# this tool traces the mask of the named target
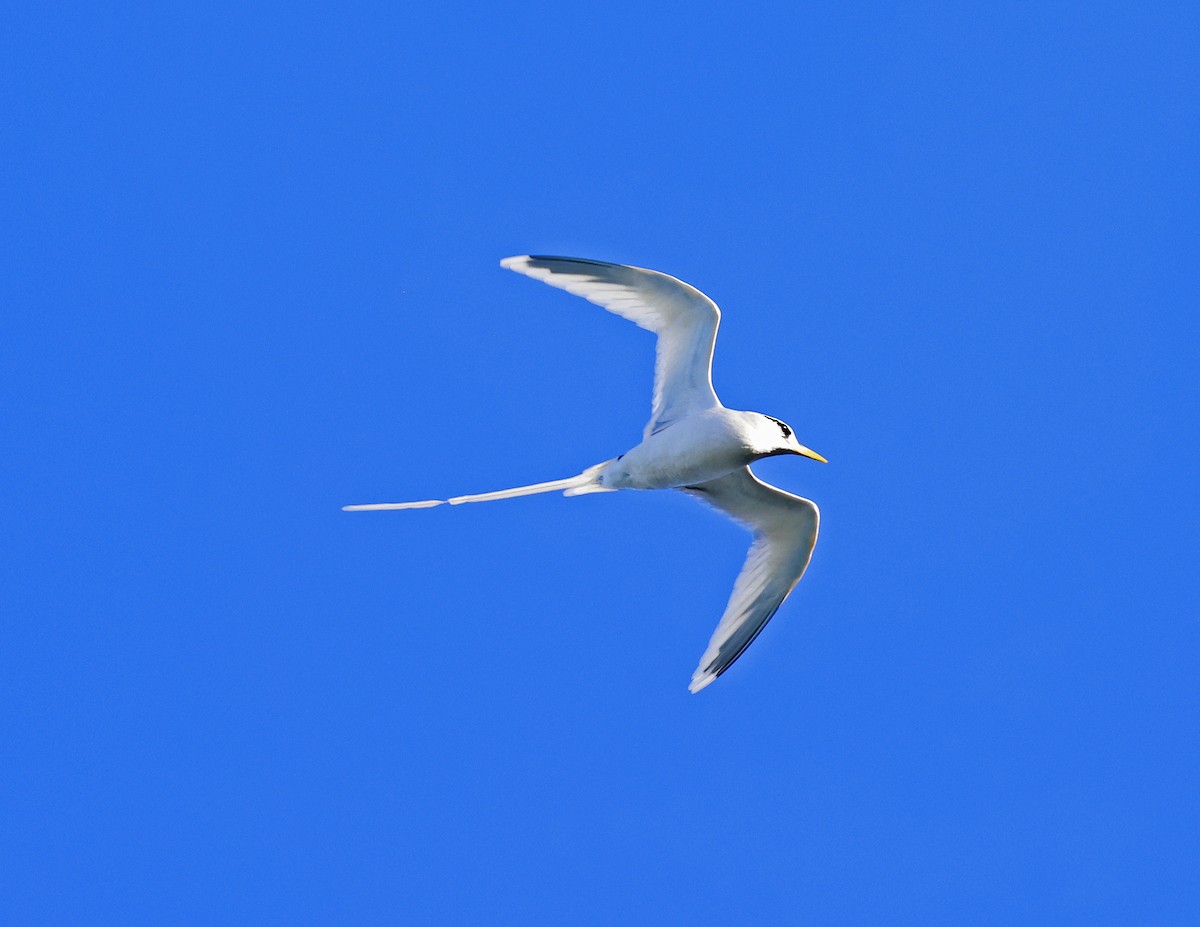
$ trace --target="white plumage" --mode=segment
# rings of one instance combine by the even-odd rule
[[[721,405],[712,386],[711,365],[720,312],[715,303],[694,287],[657,271],[582,259],[524,255],[504,259],[500,265],[582,297],[658,335],[652,412],[641,443],[618,457],[595,465],[574,477],[505,490],[440,500],[346,506],[347,511],[402,509],[488,501],[554,491],[572,495],[628,489],[677,489],[708,502],[749,528],[755,538],[724,613],[691,680],[690,691],[699,691],[728,669],[757,636],[804,574],[817,539],[819,513],[815,504],[759,481],[749,469],[751,461],[782,454],[797,454],[825,462],[823,457],[798,443],[788,425],[759,413],[730,410]]]

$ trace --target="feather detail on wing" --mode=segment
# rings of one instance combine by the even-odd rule
[[[691,680],[690,691],[696,692],[708,685],[729,668],[753,641],[802,577],[809,562],[817,539],[819,514],[816,504],[762,482],[746,467],[709,482],[687,487],[684,491],[711,504],[751,529],[754,540],[723,615]]]
[[[646,437],[681,417],[720,405],[711,382],[711,362],[720,315],[717,305],[697,289],[669,275],[646,269],[583,259],[526,255],[505,258],[500,265],[584,298],[658,335],[652,415],[645,429]]]

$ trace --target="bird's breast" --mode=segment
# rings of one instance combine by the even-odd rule
[[[603,485],[616,489],[657,489],[682,487],[711,480],[747,465],[753,459],[739,431],[717,415],[700,415],[681,420],[654,434],[610,464],[602,476]]]

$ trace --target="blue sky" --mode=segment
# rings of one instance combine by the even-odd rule
[[[0,335],[4,493],[0,915],[11,924],[1183,924],[1200,916],[1197,882],[1197,309],[1198,17],[1191,4],[762,4],[758,6],[393,4],[19,7],[0,38],[5,113]],[[571,475],[636,443],[649,408],[652,338],[583,301],[500,270],[500,257],[527,252],[577,255],[659,268],[697,285],[724,307],[714,380],[725,403],[777,415],[832,463],[770,459],[759,475],[820,503],[823,529],[808,576],[745,658],[700,696],[685,689],[749,543],[743,531],[681,495],[628,493],[367,515],[342,514],[344,502],[437,497]]]

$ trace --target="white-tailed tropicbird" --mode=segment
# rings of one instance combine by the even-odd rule
[[[652,270],[585,259],[526,255],[504,258],[500,265],[580,296],[658,335],[652,414],[639,445],[617,457],[588,468],[578,476],[499,491],[440,500],[345,506],[346,511],[406,509],[489,501],[555,491],[571,496],[628,489],[677,489],[708,502],[752,530],[754,540],[723,615],[692,678],[689,691],[699,691],[725,672],[754,640],[804,574],[816,542],[820,514],[815,503],[759,481],[747,465],[764,457],[796,453],[825,463],[825,458],[799,443],[788,425],[767,415],[724,408],[716,395],[711,380],[711,363],[720,316],[717,305],[697,289],[673,277]]]

